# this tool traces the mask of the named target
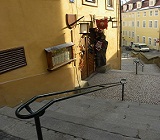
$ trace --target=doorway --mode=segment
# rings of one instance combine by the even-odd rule
[[[81,79],[83,80],[90,76],[94,71],[95,73],[95,62],[94,57],[95,59],[94,54],[94,50],[92,46],[90,46],[90,41],[88,36],[84,36],[82,39],[83,53],[83,57],[81,58],[83,62],[83,67],[81,69]]]

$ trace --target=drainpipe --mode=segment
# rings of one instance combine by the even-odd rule
[[[121,39],[122,35],[122,22],[121,9],[121,0],[119,0],[119,12],[120,16],[119,14],[120,26],[120,33],[119,38],[120,50],[121,51],[122,51],[122,47],[121,44],[122,46],[121,41],[122,37]],[[120,70],[121,68],[121,60],[120,62]],[[121,59],[121,53],[120,51],[120,57]]]

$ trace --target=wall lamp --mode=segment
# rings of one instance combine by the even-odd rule
[[[112,22],[112,28],[117,28],[119,26],[117,24],[119,23],[115,20],[112,20],[116,18],[114,16],[113,19],[110,15],[110,19],[109,17],[108,22]]]
[[[81,22],[80,24],[79,22],[80,28],[80,34],[87,35],[85,34],[89,34],[89,22]]]

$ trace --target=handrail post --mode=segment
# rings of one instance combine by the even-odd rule
[[[40,120],[39,116],[35,116],[37,117],[34,117],[36,128],[38,140],[43,140],[42,132],[41,127]]]
[[[140,62],[140,61],[141,60],[137,59],[133,61],[136,63],[136,75],[138,71],[138,66]]]
[[[144,70],[144,65],[142,63],[142,73]]]
[[[121,79],[120,83],[122,84],[122,102],[124,99],[124,84],[128,83],[126,81],[126,79]]]
[[[136,75],[138,71],[138,69],[139,59],[138,61],[137,59],[136,64]]]

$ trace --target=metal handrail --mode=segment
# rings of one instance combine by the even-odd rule
[[[38,95],[32,98],[23,104],[18,107],[15,112],[15,113],[18,118],[25,119],[29,119],[33,118],[35,119],[35,123],[36,127],[38,140],[43,140],[42,131],[41,132],[40,116],[42,116],[45,112],[45,110],[53,104],[57,102],[61,101],[75,97],[91,93],[96,91],[101,90],[112,87],[122,85],[122,102],[124,99],[124,84],[126,84],[126,79],[121,79],[120,82],[110,83],[104,84],[100,84],[92,86],[91,86],[84,88],[80,88],[72,90],[68,90],[59,92],[50,93],[46,94]],[[98,87],[98,89],[93,89],[95,90],[88,91],[81,93],[79,93],[67,96],[68,97],[62,97],[55,99],[54,99],[50,101],[39,109],[35,111],[32,110],[29,105],[31,104],[38,99],[47,97],[57,95],[66,94],[70,92],[73,92],[86,89],[87,89],[93,88]],[[25,109],[30,113],[26,115],[20,113],[24,108]]]
[[[144,65],[139,59],[132,60],[134,61],[132,62],[136,63],[136,75],[138,72],[138,66],[141,65],[142,67],[142,71],[143,73]]]

